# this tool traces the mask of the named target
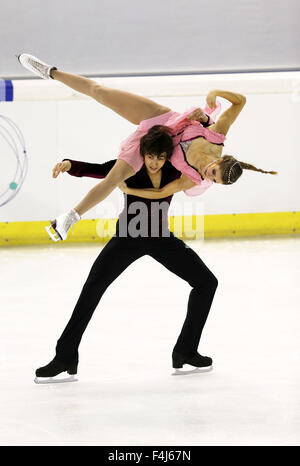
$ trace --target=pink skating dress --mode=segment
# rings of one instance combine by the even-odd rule
[[[224,135],[210,130],[197,121],[186,119],[190,114],[199,107],[193,107],[183,113],[172,111],[168,112],[159,116],[142,121],[135,132],[128,137],[121,145],[118,159],[122,159],[132,166],[136,173],[140,170],[144,162],[143,158],[140,153],[140,140],[149,130],[153,125],[165,125],[172,129],[174,148],[170,161],[175,168],[190,178],[197,186],[184,191],[186,195],[193,196],[201,194],[214,183],[208,179],[202,180],[200,175],[197,170],[187,163],[180,143],[189,141],[199,137],[203,137],[211,143],[222,144],[226,138]],[[221,109],[221,105],[218,101],[215,109],[210,109],[207,104],[203,110],[210,118],[209,123],[212,124]]]

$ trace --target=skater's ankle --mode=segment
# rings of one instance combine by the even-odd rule
[[[56,79],[58,77],[59,71],[56,69],[51,69],[50,72],[50,76],[52,79]]]
[[[74,207],[73,209],[81,218],[82,216],[85,212],[86,210],[83,209],[78,206]]]

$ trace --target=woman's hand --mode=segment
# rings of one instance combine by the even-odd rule
[[[201,123],[207,123],[209,119],[209,118],[204,112],[201,108],[198,108],[190,114],[187,118],[189,120],[195,120],[200,122]]]
[[[57,177],[59,173],[69,171],[71,168],[71,163],[69,160],[65,160],[65,161],[58,163],[54,166],[53,171],[53,175],[52,173],[53,178],[55,178]]]
[[[213,90],[209,92],[206,98],[206,101],[209,107],[212,109],[216,108],[216,99],[217,95],[215,91],[216,90]]]
[[[119,189],[125,193],[126,194],[128,194],[128,188],[126,183],[124,182],[126,181],[122,181],[122,182],[118,184]]]

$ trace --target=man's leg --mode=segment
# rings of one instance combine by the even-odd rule
[[[218,283],[216,278],[196,253],[191,248],[186,247],[185,243],[177,238],[172,234],[170,238],[159,239],[160,243],[159,247],[152,248],[150,255],[172,272],[189,283],[192,288],[189,296],[187,312],[186,318],[176,344],[174,350],[179,353],[186,356],[191,356],[196,353],[200,339],[214,296]]]
[[[72,363],[78,361],[78,348],[83,334],[103,294],[110,284],[131,264],[140,257],[144,255],[143,248],[139,248],[137,243],[133,239],[113,237],[102,250],[94,263],[69,321],[57,343],[56,350],[56,359],[64,363]]]

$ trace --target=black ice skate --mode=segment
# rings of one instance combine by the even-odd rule
[[[59,361],[54,358],[48,365],[41,367],[36,370],[36,376],[34,382],[38,384],[56,383],[69,382],[73,382],[79,380],[74,376],[77,374],[77,370],[78,362],[71,364],[66,364],[60,361]],[[71,377],[56,377],[63,372],[67,372]]]
[[[212,370],[212,358],[205,356],[203,356],[196,352],[193,356],[185,356],[180,354],[173,349],[172,357],[173,367],[176,371],[171,375],[186,375],[190,374],[206,372]],[[195,367],[195,369],[184,371],[186,370],[180,370],[184,364],[187,364]]]

